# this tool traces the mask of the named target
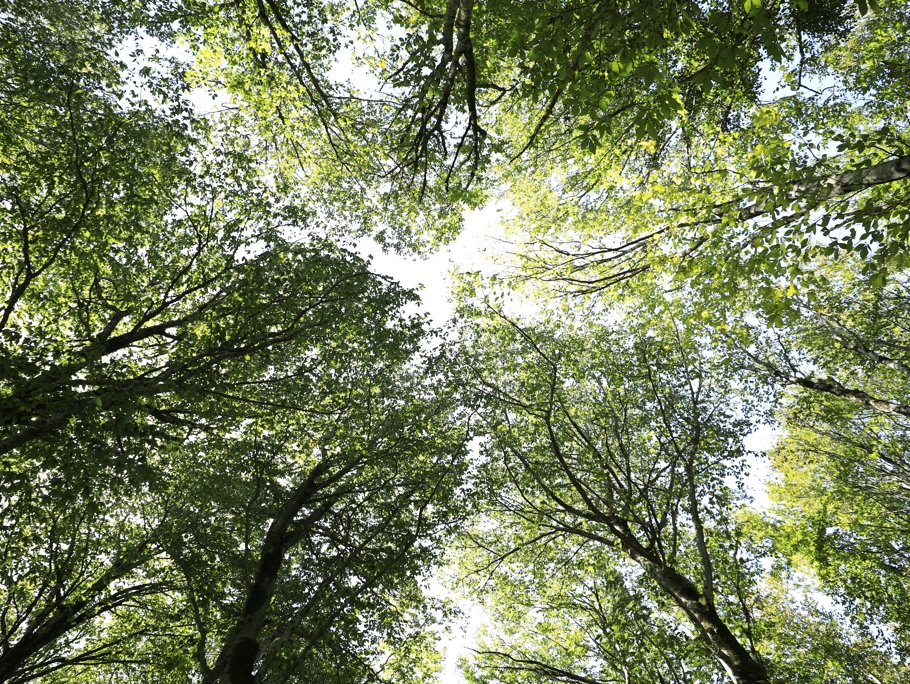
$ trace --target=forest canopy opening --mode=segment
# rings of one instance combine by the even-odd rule
[[[0,682],[473,683],[897,684],[910,678],[910,496],[910,8],[906,2],[485,0],[13,0],[0,19]],[[356,250],[365,239],[409,259],[430,255],[460,235],[467,211],[496,204],[509,208],[496,274],[464,271],[452,276],[453,317],[432,328],[419,297]],[[441,633],[457,622],[458,606],[433,588],[440,579],[483,607],[484,624],[455,671],[443,661]],[[757,505],[746,483],[758,460],[771,464],[768,505]],[[776,438],[754,454],[748,437],[764,425]],[[199,93],[216,93],[221,107],[202,111]],[[771,72],[782,87],[762,88]]]

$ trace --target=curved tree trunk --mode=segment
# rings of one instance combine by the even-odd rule
[[[664,563],[640,544],[630,532],[627,521],[612,515],[607,521],[608,526],[619,541],[623,551],[651,577],[663,592],[679,606],[707,641],[734,684],[769,684],[770,680],[764,665],[742,645],[717,612],[712,601],[688,578]]]
[[[326,513],[332,505],[334,498],[326,500],[304,520],[295,524],[295,518],[314,495],[326,486],[326,481],[317,481],[330,467],[325,459],[312,469],[308,477],[297,489],[270,525],[262,546],[258,569],[240,616],[227,636],[221,651],[213,667],[207,671],[203,680],[205,684],[255,684],[254,670],[260,649],[258,638],[274,595],[281,568],[288,550],[297,541],[303,532]],[[343,469],[326,479],[333,482],[348,469]]]

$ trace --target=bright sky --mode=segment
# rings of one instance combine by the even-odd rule
[[[371,255],[374,271],[391,277],[407,288],[419,288],[424,310],[429,313],[435,326],[444,326],[455,310],[450,301],[451,273],[454,269],[492,271],[497,269],[489,256],[502,248],[497,240],[501,235],[498,212],[491,206],[465,214],[465,230],[451,245],[424,259],[417,259],[383,253],[379,246],[368,240],[360,241],[359,250],[364,256]],[[451,631],[443,636],[440,644],[445,654],[440,684],[464,684],[465,680],[456,664],[460,656],[468,655],[470,646],[474,643],[476,632],[483,620],[482,608],[468,600],[459,600],[459,606],[466,616],[462,622],[452,625]],[[440,596],[452,597],[440,582],[432,581],[430,590]]]
[[[450,273],[453,269],[491,271],[497,270],[489,257],[501,248],[498,238],[502,236],[499,224],[499,214],[493,206],[469,212],[465,215],[465,230],[452,244],[423,259],[404,257],[394,254],[385,254],[378,245],[369,240],[360,241],[359,250],[364,256],[371,255],[373,270],[391,277],[407,288],[419,288],[423,307],[431,316],[436,326],[442,326],[451,316],[454,310],[449,298],[451,287]]]

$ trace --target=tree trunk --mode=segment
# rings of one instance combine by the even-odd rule
[[[806,199],[818,202],[875,186],[910,178],[910,155],[904,155],[867,168],[846,172],[825,178],[811,178],[796,184],[784,196],[790,200]],[[773,198],[754,203],[740,211],[740,218],[744,220],[755,218],[771,210],[776,204]]]
[[[313,468],[306,480],[301,484],[283,507],[270,526],[263,543],[258,569],[240,616],[226,637],[224,645],[213,667],[203,679],[204,684],[255,684],[254,670],[260,649],[258,635],[263,625],[274,594],[279,575],[286,553],[299,536],[290,528],[303,507],[326,485],[326,481],[316,482],[328,469],[328,462],[323,460]],[[297,523],[296,527],[310,525],[326,513],[334,499],[330,499],[319,507],[304,521]],[[326,480],[333,481],[345,473],[348,468],[344,468]]]
[[[696,586],[692,581],[664,563],[639,543],[632,534],[625,519],[612,517],[607,521],[611,530],[620,542],[623,550],[630,558],[646,571],[664,593],[672,599],[685,613],[694,626],[702,633],[734,684],[770,684],[766,668],[738,640],[718,614],[712,602]]]

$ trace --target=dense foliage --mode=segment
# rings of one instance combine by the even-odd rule
[[[453,611],[431,588],[441,567],[459,579],[451,585],[484,607],[485,624],[461,670],[469,682],[894,683],[910,677],[910,436],[910,132],[908,3],[783,1],[233,0],[13,0],[0,14],[0,682],[431,682],[440,676],[439,637]],[[453,293],[458,312],[445,331],[431,329],[414,293],[375,271],[356,249],[363,237],[404,254],[424,254],[458,235],[465,211],[494,199],[506,207],[507,251],[496,279],[463,272]]]
[[[441,384],[422,318],[404,312],[416,297],[370,269],[368,262],[325,236],[315,210],[273,175],[230,116],[200,119],[169,90],[181,83],[183,64],[153,55],[133,74],[113,60],[122,40],[116,22],[134,18],[61,3],[22,8],[4,19],[3,229],[2,450],[2,586],[0,678],[6,681],[187,681],[280,681],[318,676],[345,682],[384,667],[399,681],[419,680],[432,673],[432,605],[423,598],[420,582],[459,510],[457,505],[464,441],[449,389]]]

